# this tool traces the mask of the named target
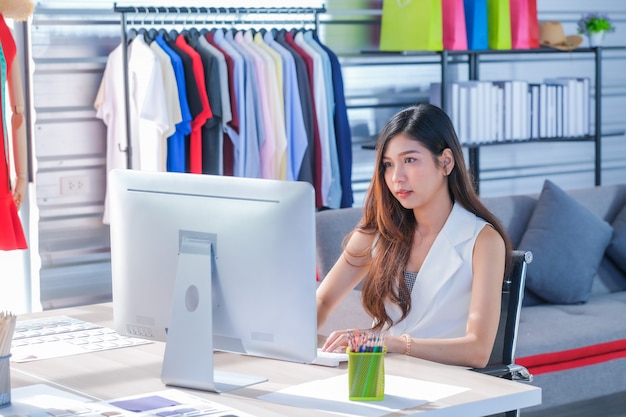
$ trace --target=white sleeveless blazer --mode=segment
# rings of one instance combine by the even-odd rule
[[[470,303],[472,280],[472,255],[476,238],[487,222],[455,203],[449,217],[433,243],[421,267],[411,293],[412,308],[407,317],[389,329],[389,335],[399,335],[406,333],[418,338],[451,338],[465,336]],[[398,320],[401,314],[400,310],[396,305],[387,304],[387,312],[394,321]]]

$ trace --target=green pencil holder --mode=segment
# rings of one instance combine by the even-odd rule
[[[349,400],[358,401],[379,401],[384,399],[384,381],[385,377],[384,366],[384,358],[386,351],[385,347],[382,352],[352,352],[348,350],[348,370]]]

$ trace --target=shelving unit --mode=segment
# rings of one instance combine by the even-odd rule
[[[480,150],[481,146],[500,145],[511,143],[538,142],[558,141],[562,142],[581,141],[593,141],[595,154],[594,161],[594,171],[595,185],[601,185],[602,164],[601,155],[601,147],[603,134],[602,129],[602,52],[606,49],[625,49],[621,47],[609,47],[579,48],[569,51],[563,51],[544,47],[535,49],[519,50],[487,50],[465,51],[443,51],[439,54],[441,58],[442,100],[442,107],[445,108],[446,89],[449,84],[448,76],[449,56],[462,55],[468,56],[469,80],[479,80],[480,58],[487,55],[552,54],[593,54],[594,64],[594,105],[593,109],[594,119],[593,131],[591,135],[579,137],[559,137],[497,142],[487,142],[467,145],[469,156],[469,168],[476,182],[477,189],[479,188],[480,170]],[[622,134],[624,132],[612,132],[605,134]]]
[[[491,56],[512,56],[544,54],[549,55],[591,54],[594,64],[594,73],[589,77],[594,80],[593,89],[594,105],[591,109],[593,123],[591,135],[571,137],[555,137],[526,139],[505,141],[488,141],[462,145],[468,149],[469,169],[476,183],[477,190],[479,190],[480,174],[480,151],[482,147],[535,142],[575,142],[588,141],[594,143],[594,171],[595,185],[601,185],[602,179],[602,164],[601,153],[603,136],[624,135],[624,131],[616,132],[602,132],[602,63],[603,51],[625,49],[625,47],[608,47],[578,48],[571,51],[562,51],[545,47],[520,50],[470,50],[454,51],[450,50],[438,51],[416,51],[394,52],[365,51],[361,54],[365,59],[375,57],[379,64],[389,64],[390,62],[418,64],[422,62],[426,64],[438,63],[441,71],[440,77],[441,83],[441,108],[446,108],[447,89],[451,82],[451,74],[450,67],[462,64],[467,64],[469,80],[480,80],[480,66],[490,64],[480,58]],[[349,61],[356,62],[359,58],[351,57]]]

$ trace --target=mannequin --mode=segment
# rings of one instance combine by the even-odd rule
[[[12,34],[6,23],[5,18],[11,18],[17,20],[24,20],[32,13],[34,6],[30,1],[18,0],[4,0],[0,5],[0,18],[1,74],[2,92],[0,99],[2,106],[2,126],[0,134],[0,250],[26,249],[27,245],[20,219],[17,213],[25,195],[27,183],[27,140],[23,113],[25,108],[22,87],[21,73],[19,62],[15,59],[16,53],[16,45]],[[11,128],[11,134],[13,154],[9,156],[8,135],[8,124]],[[15,183],[11,185],[11,158],[15,169]],[[11,112],[10,123],[7,123],[8,116],[5,112]]]

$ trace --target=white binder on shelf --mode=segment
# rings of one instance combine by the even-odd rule
[[[503,91],[502,96],[502,103],[503,101],[502,109],[503,119],[502,123],[503,127],[503,133],[502,140],[510,140],[513,138],[512,133],[513,105],[512,84],[512,80],[505,80],[501,81],[494,81],[493,84],[499,87]]]

